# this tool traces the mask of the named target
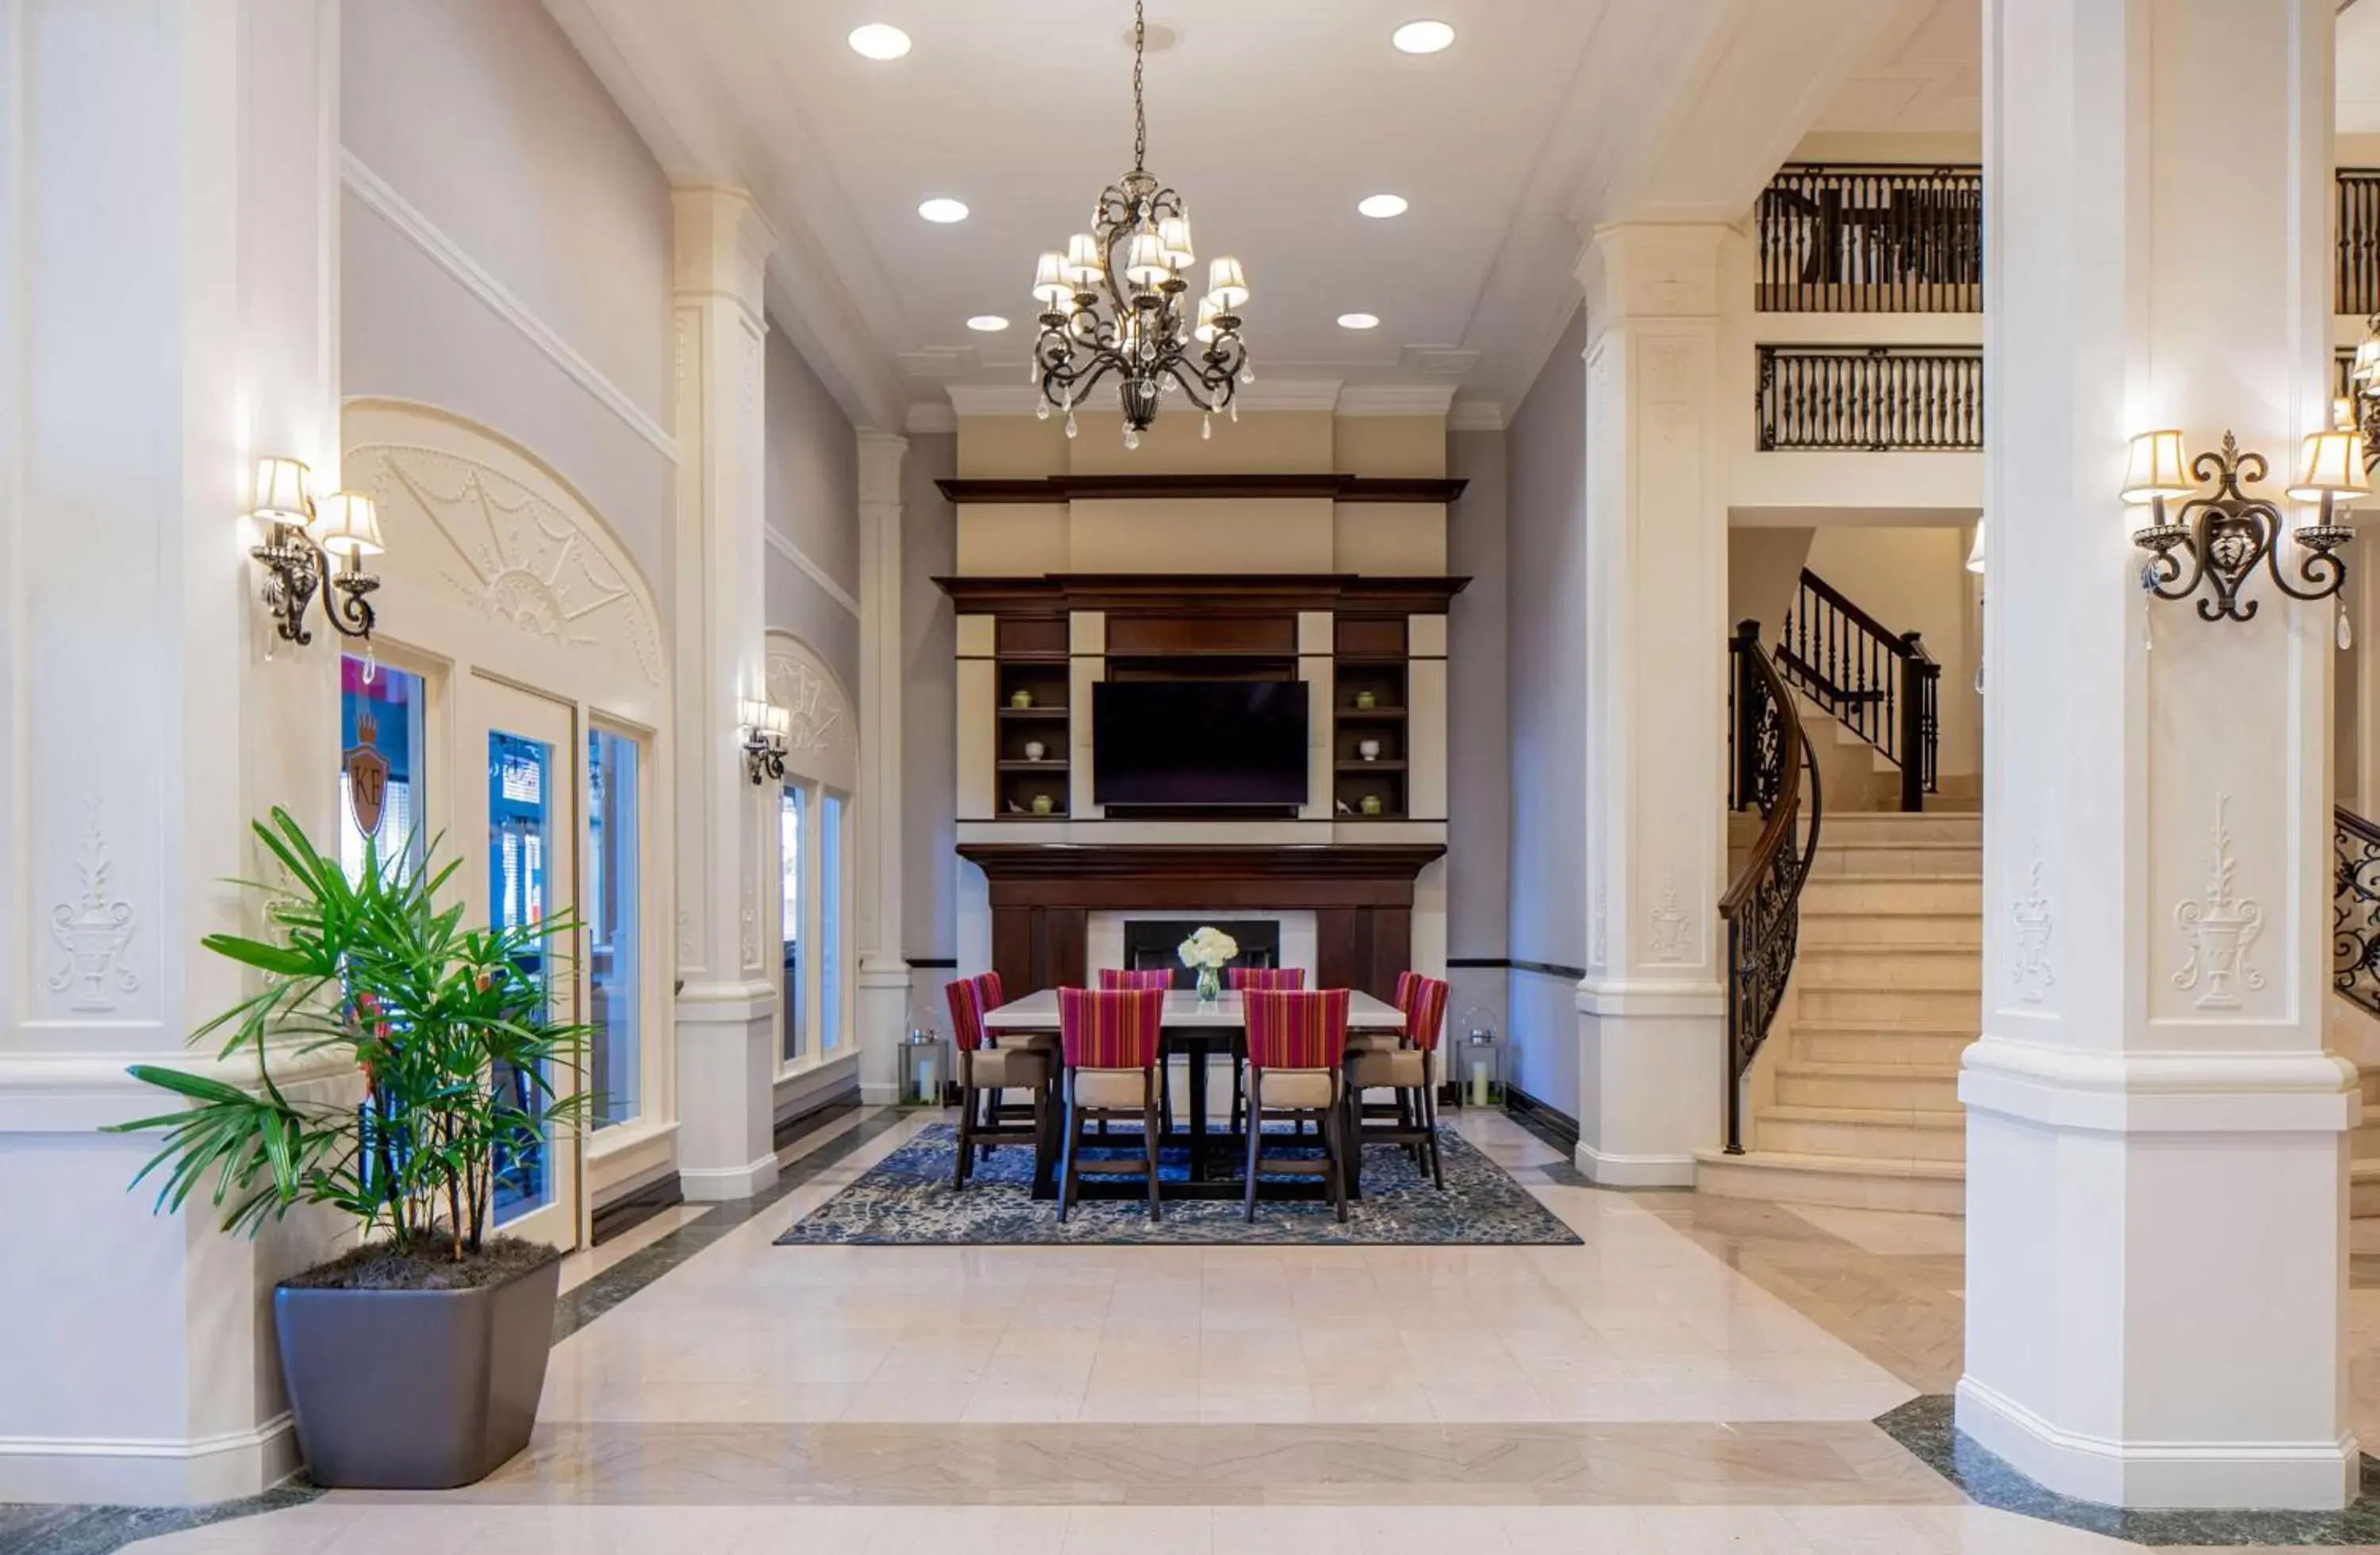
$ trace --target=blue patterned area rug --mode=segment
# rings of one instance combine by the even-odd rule
[[[1582,1239],[1511,1176],[1451,1130],[1441,1129],[1445,1189],[1440,1192],[1401,1147],[1374,1145],[1365,1151],[1364,1198],[1350,1205],[1347,1223],[1340,1224],[1326,1200],[1259,1200],[1254,1223],[1245,1222],[1240,1199],[1168,1199],[1160,1224],[1148,1221],[1145,1198],[1080,1200],[1062,1225],[1055,1202],[1030,1198],[1032,1153],[1017,1145],[995,1148],[962,1193],[952,1190],[955,1126],[939,1124],[925,1130],[780,1237],[778,1245],[1577,1245]],[[1186,1170],[1178,1150],[1167,1151],[1160,1178],[1178,1179]],[[1118,1149],[1087,1156],[1136,1156],[1137,1144],[1119,1142]],[[1301,1153],[1285,1143],[1278,1154],[1268,1146],[1268,1161]]]

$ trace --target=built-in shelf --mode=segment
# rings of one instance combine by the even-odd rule
[[[1038,704],[1027,708],[1002,707],[996,711],[1002,720],[1023,721],[1041,720],[1048,721],[1063,721],[1070,715],[1067,706],[1043,706]]]
[[[1033,772],[1065,773],[1070,764],[1065,759],[1002,759],[996,764],[999,771],[1005,772]]]
[[[1334,815],[1342,820],[1403,820],[1408,812],[1409,685],[1406,630],[1403,621],[1341,620],[1334,623],[1334,682],[1333,781]],[[1376,751],[1375,759],[1362,759],[1360,747],[1369,744]],[[1382,807],[1377,815],[1362,813],[1366,799]],[[1373,707],[1353,705],[1359,695],[1372,698]]]
[[[1387,772],[1402,773],[1406,771],[1407,763],[1401,759],[1340,759],[1336,764],[1337,771],[1342,773]]]
[[[993,769],[998,815],[1010,820],[1064,820],[1072,796],[1069,732],[1072,669],[1069,657],[1066,622],[1055,619],[1002,621],[995,647],[995,726],[998,732]],[[1031,813],[1037,798],[1055,807],[1044,816]],[[1026,707],[1013,705],[1020,692],[1031,699]]]
[[[1338,722],[1400,722],[1408,718],[1408,710],[1402,707],[1379,707],[1363,708],[1348,706],[1338,709],[1334,715]]]

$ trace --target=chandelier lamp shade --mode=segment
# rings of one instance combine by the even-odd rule
[[[1035,414],[1063,413],[1067,436],[1077,435],[1075,413],[1102,380],[1115,379],[1127,448],[1136,448],[1167,395],[1179,394],[1205,415],[1201,435],[1211,436],[1212,417],[1220,411],[1236,419],[1236,389],[1252,380],[1239,312],[1250,297],[1245,271],[1236,258],[1218,257],[1208,265],[1203,292],[1192,293],[1197,264],[1189,213],[1181,195],[1147,170],[1147,127],[1143,88],[1146,28],[1143,0],[1135,0],[1133,90],[1135,132],[1133,169],[1099,194],[1088,231],[1070,236],[1063,249],[1040,255],[1031,293],[1042,309],[1030,373],[1041,390]]]
[[[2177,601],[2199,594],[2196,610],[2203,620],[2247,622],[2257,614],[2259,601],[2240,599],[2240,591],[2261,565],[2286,596],[2313,602],[2341,593],[2347,566],[2338,553],[2353,537],[2344,521],[2346,507],[2369,493],[2362,433],[2351,428],[2310,433],[2302,442],[2296,477],[2285,490],[2292,501],[2320,504],[2317,515],[2292,527],[2273,501],[2246,493],[2243,487],[2263,482],[2268,467],[2262,454],[2241,450],[2228,431],[2217,450],[2187,456],[2181,431],[2162,429],[2132,438],[2121,495],[2124,503],[2151,507],[2151,523],[2131,532],[2133,541],[2153,554],[2141,572],[2142,588],[2157,598]],[[2303,554],[2284,565],[2284,540]],[[2339,617],[2340,647],[2349,646],[2343,606]]]
[[[310,473],[306,464],[289,457],[267,456],[258,461],[250,516],[264,536],[249,553],[265,570],[261,599],[274,621],[277,638],[303,646],[313,640],[305,620],[309,606],[319,593],[326,618],[339,635],[369,643],[376,616],[369,596],[380,587],[380,578],[363,571],[363,559],[384,550],[375,505],[370,495],[344,490],[317,498],[310,493]]]

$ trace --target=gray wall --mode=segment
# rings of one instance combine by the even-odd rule
[[[1448,942],[1449,961],[1501,960],[1509,954],[1508,873],[1511,839],[1510,733],[1507,678],[1507,439],[1503,432],[1451,434],[1448,474],[1470,482],[1450,514],[1449,567],[1472,582],[1452,602],[1450,614]],[[1475,1006],[1487,1009],[1500,1032],[1508,1028],[1506,974],[1499,968],[1457,966],[1450,967],[1450,1024]]]
[[[855,703],[859,694],[859,622],[852,604],[858,592],[857,444],[852,424],[783,332],[771,329],[764,358],[765,474],[764,510],[767,529],[766,613],[768,626],[800,638],[830,665]],[[830,589],[786,552],[789,546],[833,584]]]
[[[1585,606],[1586,579],[1585,311],[1575,315],[1507,429],[1508,552],[1507,638],[1511,771],[1509,939],[1511,958],[1569,969],[1552,974],[1514,967],[1509,981],[1507,1077],[1530,1095],[1574,1116],[1580,1108],[1574,981],[1586,958],[1585,848],[1585,670],[1588,644]]]
[[[443,238],[654,424],[673,428],[670,322],[672,218],[667,180],[633,129],[536,0],[347,0],[341,12],[343,147],[437,235],[411,236],[349,188],[341,203],[341,383],[346,395],[402,398],[445,408],[485,424],[522,444],[581,492],[644,569],[665,616],[674,604],[669,540],[674,472],[667,456],[423,247]]]
[[[904,921],[902,949],[907,956],[954,958],[957,866],[955,853],[955,626],[951,602],[931,579],[955,573],[956,510],[933,483],[956,473],[955,434],[910,434],[904,467],[901,616],[903,643]],[[918,997],[939,1001],[938,984],[950,975],[936,970],[917,978]]]

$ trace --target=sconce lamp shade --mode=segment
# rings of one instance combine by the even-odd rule
[[[766,732],[769,708],[765,701],[748,698],[738,700],[738,720],[742,728],[748,732]]]
[[[1980,575],[1985,572],[1986,543],[1985,539],[1985,520],[1978,519],[1970,551],[1965,562],[1965,569],[1971,573]]]
[[[1032,296],[1038,301],[1053,309],[1063,305],[1072,295],[1073,287],[1068,284],[1065,258],[1057,252],[1044,252],[1038,261]]]
[[[1208,296],[1215,301],[1220,311],[1235,311],[1250,296],[1244,272],[1239,261],[1233,257],[1221,257],[1212,261],[1209,268]]]
[[[2363,444],[2359,431],[2331,431],[2310,434],[2302,440],[2301,458],[2296,480],[2288,489],[2288,495],[2294,500],[2313,502],[2327,497],[2368,496],[2370,489],[2364,471]]]
[[[328,553],[342,559],[378,553],[384,549],[372,498],[359,492],[340,490],[320,500],[309,530],[315,542]]]
[[[2178,499],[2190,496],[2196,489],[2189,475],[2180,431],[2162,430],[2138,434],[2131,442],[2127,470],[2121,495],[2126,504],[2145,504],[2159,498]]]
[[[1200,344],[1212,344],[1218,332],[1213,322],[1218,311],[1213,298],[1202,298],[1198,307],[1194,336]]]
[[[1125,250],[1124,279],[1134,286],[1155,287],[1166,281],[1171,274],[1163,241],[1157,233],[1145,231],[1132,234]]]
[[[1160,223],[1159,231],[1168,266],[1178,272],[1189,269],[1196,261],[1189,221],[1185,216],[1168,217]]]
[[[309,488],[310,471],[306,465],[295,459],[269,456],[259,459],[255,486],[254,516],[265,522],[301,526],[308,524],[312,516]]]
[[[1064,262],[1064,278],[1078,291],[1089,290],[1096,285],[1105,272],[1105,265],[1097,238],[1091,235],[1079,233],[1070,237]]]

